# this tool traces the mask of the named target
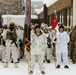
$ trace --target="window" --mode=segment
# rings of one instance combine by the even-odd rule
[[[70,18],[69,13],[69,9],[67,9],[67,26],[69,26],[69,16]]]
[[[73,24],[73,8],[71,7],[72,8],[68,8],[67,11],[67,26],[72,26]]]
[[[73,8],[70,8],[70,26],[73,26]]]

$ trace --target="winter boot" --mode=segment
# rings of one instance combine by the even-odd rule
[[[76,62],[75,60],[72,60],[73,64],[75,64]]]
[[[45,74],[45,72],[43,71],[41,71],[41,74]]]
[[[8,68],[8,63],[4,63],[3,67],[6,68]]]
[[[30,71],[29,74],[33,74],[33,71]]]
[[[60,65],[57,65],[56,68],[60,68]]]
[[[18,68],[18,67],[17,63],[14,63],[14,68]]]
[[[65,64],[64,68],[68,69],[70,68],[66,65]]]
[[[50,63],[50,60],[47,60],[47,63]]]

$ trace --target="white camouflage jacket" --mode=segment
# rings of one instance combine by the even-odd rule
[[[42,35],[38,36],[35,34],[33,35],[31,35],[31,55],[44,55],[45,53],[45,49],[47,45],[46,46],[47,41],[45,36],[43,35],[45,34],[40,34]]]

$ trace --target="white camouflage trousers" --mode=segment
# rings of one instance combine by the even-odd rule
[[[48,48],[48,46],[45,51],[45,56],[47,56],[47,60],[50,60],[52,55],[52,51],[53,53],[52,48]]]
[[[5,51],[5,47],[2,45],[0,45],[0,60],[1,58],[3,62],[4,59]]]
[[[45,69],[44,64],[43,66],[43,62],[44,56],[42,55],[31,55],[31,69],[29,70],[33,71],[35,66],[36,60],[38,62],[40,71],[44,71]]]
[[[9,62],[10,61],[10,57],[12,57],[12,58],[14,62],[18,62],[19,54],[19,52],[17,48],[13,42],[13,44],[7,43],[6,46],[5,54],[4,58],[4,62]],[[10,56],[11,54],[12,56]]]

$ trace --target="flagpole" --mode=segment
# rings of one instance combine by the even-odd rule
[[[56,42],[55,44],[55,68],[56,66]],[[55,39],[56,37],[56,29],[55,31]]]
[[[28,22],[29,26],[27,27],[29,27],[28,30],[30,32],[30,28],[31,22],[31,0],[29,0],[29,11],[28,20],[29,24]],[[28,74],[30,72],[31,62],[30,54],[30,50],[29,49],[28,58]],[[31,37],[27,37],[29,38],[28,43],[29,44],[31,44],[30,39],[30,38]],[[28,33],[29,35],[30,36],[30,34],[31,33]]]
[[[55,44],[55,68],[56,66],[56,42]],[[54,12],[54,15],[56,15],[56,9]],[[55,31],[55,39],[56,37],[56,29]]]
[[[26,35],[25,40],[26,45],[25,43],[26,50],[28,54],[28,74],[30,71],[30,47],[29,47],[31,43],[30,40],[30,30],[31,18],[31,0],[26,0],[25,7],[26,12],[25,10],[26,13],[25,24]]]
[[[56,9],[54,12],[54,19],[52,25],[52,29],[55,30],[54,36],[55,36],[54,38],[56,39],[56,36],[57,30],[58,32],[57,28],[58,22],[56,16]],[[55,64],[55,68],[56,66],[56,41],[54,44],[54,53],[55,57],[54,55]]]

